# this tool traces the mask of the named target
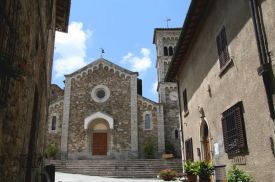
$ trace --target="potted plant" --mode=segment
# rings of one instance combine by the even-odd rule
[[[177,173],[175,170],[169,169],[164,169],[166,170],[161,170],[159,174],[159,177],[165,181],[170,181],[174,179],[176,177]]]
[[[149,159],[154,158],[155,146],[152,140],[150,139],[148,139],[142,146],[143,151],[144,155],[145,158]]]
[[[240,182],[238,181],[245,182],[250,182],[252,180],[252,176],[250,175],[246,172],[242,170],[235,165],[233,165],[231,169],[227,172],[227,176],[228,182]]]
[[[56,155],[58,151],[58,150],[54,144],[48,144],[47,148],[46,149],[46,154],[49,159],[53,159]]]
[[[196,162],[186,161],[184,164],[184,170],[187,176],[187,178],[188,182],[196,182],[197,180],[198,167],[198,163]]]
[[[199,177],[199,181],[202,182],[209,182],[211,181],[210,176],[214,174],[214,167],[212,163],[208,161],[198,161],[197,163],[198,167],[198,171],[197,174]]]
[[[162,158],[166,159],[170,159],[174,157],[175,151],[175,149],[173,145],[169,142],[168,141],[165,145],[165,152],[166,153],[162,154]]]

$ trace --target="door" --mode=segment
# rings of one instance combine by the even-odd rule
[[[93,138],[92,142],[93,140],[92,147],[92,154],[95,155],[107,155],[107,133],[93,133]]]

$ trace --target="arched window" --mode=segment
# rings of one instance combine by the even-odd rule
[[[53,116],[52,119],[52,123],[51,128],[52,130],[56,130],[56,116]]]
[[[145,117],[145,129],[151,129],[151,123],[150,114],[146,114]]]
[[[169,56],[172,56],[173,54],[173,47],[171,45],[169,48]]]
[[[179,137],[179,131],[177,130],[175,130],[175,139],[178,139]]]
[[[164,47],[164,56],[168,56],[168,48],[166,47]]]

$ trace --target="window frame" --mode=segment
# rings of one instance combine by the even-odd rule
[[[183,105],[184,117],[188,115],[189,113],[188,105],[187,96],[187,89],[185,88],[182,93],[183,101]]]
[[[222,26],[222,27],[219,32],[217,36],[216,37],[216,42],[218,55],[220,68],[221,72],[223,72],[232,61],[231,60],[229,51],[229,47],[227,39],[227,35],[226,31],[225,26]]]
[[[152,130],[153,126],[152,128],[152,116],[151,112],[147,111],[144,113],[143,119],[144,121],[144,130]],[[147,128],[146,127],[146,116],[149,116],[149,123],[150,125],[149,126],[151,127]]]
[[[55,115],[54,114],[51,118],[51,131],[56,131],[57,129],[57,116]],[[53,125],[53,123],[54,123],[54,124]]]
[[[230,157],[246,154],[248,153],[248,148],[247,143],[246,132],[243,113],[244,113],[244,111],[242,101],[240,101],[222,113],[222,117],[221,119],[223,136],[225,153],[227,153],[229,158]]]

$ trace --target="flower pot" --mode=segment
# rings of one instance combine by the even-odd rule
[[[209,179],[199,179],[199,182],[211,182],[211,180]]]
[[[196,182],[197,180],[197,176],[195,175],[187,175],[187,181],[190,182]]]
[[[170,176],[166,176],[168,177],[163,177],[161,178],[165,181],[169,181],[173,180],[174,177]]]

